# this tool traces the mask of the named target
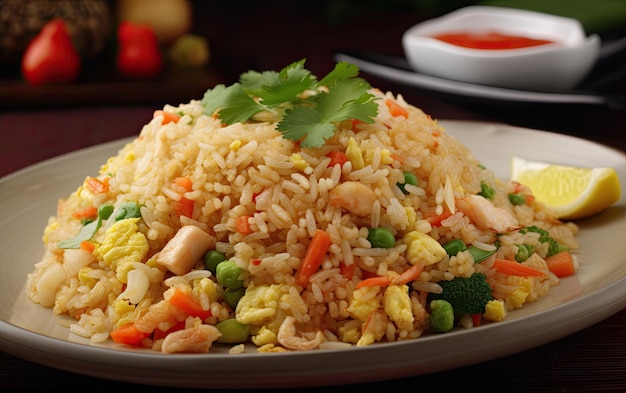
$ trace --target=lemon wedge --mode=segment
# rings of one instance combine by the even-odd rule
[[[621,188],[619,178],[615,169],[608,167],[601,167],[591,168],[559,165],[527,160],[513,156],[511,166],[511,179],[525,185],[530,188],[535,197],[553,211],[559,218],[571,220],[587,217],[603,211],[618,201],[621,196]]]

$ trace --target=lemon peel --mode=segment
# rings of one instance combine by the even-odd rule
[[[561,219],[573,220],[587,217],[601,212],[617,202],[621,197],[621,187],[618,175],[614,168],[606,167],[598,167],[592,168],[552,164],[543,162],[526,160],[519,157],[513,157],[511,163],[511,179],[529,187],[536,198],[550,209]]]

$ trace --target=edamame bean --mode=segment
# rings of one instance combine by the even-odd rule
[[[374,248],[390,248],[395,246],[396,240],[394,234],[390,231],[388,229],[379,227],[380,228],[370,228],[368,234],[368,240]]]
[[[241,288],[243,285],[243,281],[239,279],[239,278],[244,271],[236,265],[234,261],[227,260],[218,264],[216,268],[216,275],[218,282],[228,288],[235,289]]]
[[[249,335],[249,326],[242,324],[235,319],[228,319],[217,323],[215,326],[220,332],[223,335],[217,339],[217,342],[233,344],[247,342]]]

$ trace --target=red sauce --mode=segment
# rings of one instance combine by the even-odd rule
[[[495,32],[475,33],[455,33],[436,34],[433,38],[458,46],[476,49],[500,50],[524,48],[552,43],[555,41],[529,38],[521,36],[508,35]]]

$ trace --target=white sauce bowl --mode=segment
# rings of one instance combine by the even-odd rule
[[[441,17],[427,20],[412,27],[403,34],[403,46],[408,62],[415,71],[449,79],[479,84],[524,90],[543,91],[561,91],[574,88],[589,72],[597,60],[600,47],[600,39],[596,34],[586,37],[581,24],[574,19],[535,12],[502,7],[470,6],[455,11]],[[474,49],[447,43],[432,36],[445,33],[484,33],[496,32],[502,34],[549,40],[554,43],[516,49]]]

